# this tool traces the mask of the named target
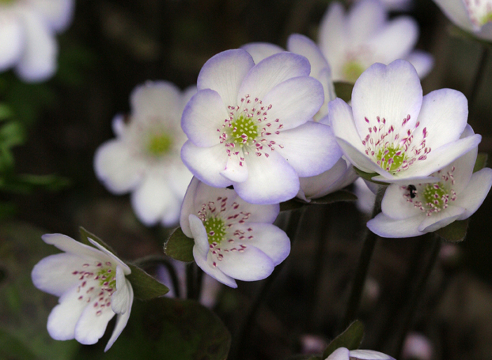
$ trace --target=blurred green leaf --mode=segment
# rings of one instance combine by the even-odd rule
[[[464,219],[466,220],[456,221],[434,232],[438,235],[443,239],[450,242],[460,242],[464,240],[466,236],[469,222],[469,219]]]
[[[0,146],[6,148],[10,148],[14,146],[19,145],[24,143],[26,137],[25,128],[20,122],[16,121],[9,121],[0,127]]]
[[[189,238],[185,235],[180,227],[179,227],[173,231],[169,238],[164,245],[164,250],[165,254],[176,260],[186,262],[190,262],[194,261],[193,253],[194,239]]]
[[[337,349],[341,347],[344,347],[350,350],[358,349],[362,341],[364,334],[364,326],[358,319],[348,326],[348,328],[334,339],[332,340],[323,353],[323,359],[327,358],[327,357]]]
[[[309,205],[309,203],[303,202],[300,201],[294,198],[295,199],[293,199],[280,203],[280,211],[288,211],[300,209],[304,207],[305,206]]]
[[[348,201],[355,201],[357,200],[357,196],[351,192],[350,192],[346,190],[340,190],[333,193],[328,194],[320,198],[310,200],[312,204],[330,204],[335,202]]]
[[[129,281],[131,282],[135,297],[140,300],[148,300],[162,296],[169,292],[169,288],[164,285],[148,274],[140,268],[132,264],[127,264],[131,269],[131,274],[126,276]]]
[[[383,185],[389,185],[386,183],[373,180],[372,179],[372,178],[379,175],[378,173],[367,173],[359,169],[354,166],[354,169],[359,176],[364,179],[376,184]]]
[[[482,169],[487,165],[488,155],[487,153],[479,153],[477,156],[476,162],[474,166],[473,172],[476,172]]]
[[[14,115],[12,111],[8,105],[2,103],[1,105],[0,103],[0,121],[11,118]]]
[[[54,175],[37,175],[25,174],[17,175],[13,174],[5,177],[0,185],[0,190],[16,193],[28,194],[37,190],[52,191],[58,191],[66,187],[71,183],[68,179]]]
[[[354,84],[346,82],[335,82],[334,85],[336,96],[347,102],[351,100],[352,91],[354,86]]]

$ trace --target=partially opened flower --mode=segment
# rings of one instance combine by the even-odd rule
[[[382,212],[367,223],[368,229],[382,237],[412,237],[435,231],[457,220],[462,220],[466,219],[476,212],[486,197],[492,185],[492,169],[485,168],[473,174],[473,170],[477,156],[477,147],[433,174],[439,180],[432,183],[411,182],[406,184],[393,184],[388,187],[382,201]],[[464,138],[473,136],[473,132],[469,126],[463,134]]]
[[[345,155],[355,167],[367,173],[377,173],[373,180],[390,183],[399,183],[403,184],[431,182],[437,179],[429,176],[477,146],[481,139],[480,135],[476,134],[460,139],[467,123],[468,108],[466,99],[462,93],[451,89],[440,89],[423,96],[419,78],[413,66],[405,60],[397,60],[388,65],[374,64],[360,76],[355,85],[352,94],[352,108],[341,99],[337,99],[329,103],[329,117],[335,135]]]
[[[348,350],[347,348],[341,347],[336,350],[329,356],[324,360],[396,360],[390,356],[383,353],[371,350]]]
[[[424,77],[431,69],[433,64],[433,59],[428,53],[413,50],[418,38],[419,29],[415,20],[406,16],[400,16],[391,21],[387,21],[387,11],[380,0],[363,0],[354,4],[350,11],[346,15],[342,3],[336,2],[331,3],[320,24],[318,39],[319,46],[331,66],[333,81],[342,81],[355,82],[364,70],[376,62],[387,64],[397,59],[407,59],[415,66],[420,77]]]
[[[487,40],[492,40],[492,0],[433,0],[441,9],[451,21],[461,28],[471,33],[479,38]]]
[[[65,253],[48,256],[35,265],[32,271],[32,280],[35,286],[41,290],[59,297],[59,303],[49,315],[47,328],[50,336],[56,340],[67,340],[74,339],[83,344],[94,344],[102,337],[109,321],[117,314],[116,324],[111,337],[105,349],[106,352],[114,343],[125,327],[129,318],[133,299],[133,290],[130,282],[124,277],[132,272],[129,267],[109,251],[91,239],[88,240],[96,247],[91,247],[76,241],[69,237],[61,234],[46,234],[41,238],[47,243],[55,246]]]
[[[180,221],[181,228],[185,235],[194,239],[193,255],[198,266],[205,272],[219,281],[231,287],[237,287],[235,279],[245,281],[261,280],[269,276],[275,267],[287,257],[290,251],[290,241],[285,232],[272,224],[279,212],[279,205],[260,205],[250,204],[242,200],[233,189],[221,188],[212,188],[194,177],[184,198]]]
[[[4,71],[13,67],[21,79],[29,82],[46,80],[55,73],[57,66],[56,61],[58,50],[55,34],[65,29],[71,21],[75,4],[74,0],[2,0],[0,4],[0,71]]]
[[[335,142],[325,141],[331,136],[328,126],[310,121],[324,102],[323,87],[319,82],[310,76],[311,66],[306,58],[292,53],[284,52],[273,55],[255,64],[250,54],[243,49],[222,52],[208,60],[200,72],[198,79],[198,92],[183,110],[182,127],[189,139],[182,148],[181,154],[184,162],[196,177],[210,186],[221,187],[233,185],[240,197],[249,202],[260,204],[273,204],[293,198],[299,190],[299,177],[315,176],[332,167],[340,157],[341,152]]]
[[[113,119],[113,129],[117,138],[109,141],[99,147],[95,155],[94,164],[96,175],[112,193],[121,194],[132,191],[131,200],[136,216],[146,225],[161,223],[166,226],[172,226],[178,222],[181,203],[192,175],[182,162],[180,156],[180,150],[186,139],[180,127],[181,114],[185,104],[197,90],[191,88],[183,93],[174,85],[168,82],[149,82],[136,88],[130,96],[132,111],[127,124],[121,114]]]

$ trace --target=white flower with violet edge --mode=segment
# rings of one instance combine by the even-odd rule
[[[492,40],[492,0],[435,0],[434,1],[441,9],[451,21],[459,27],[471,33],[479,38],[490,41]]]
[[[397,59],[407,59],[415,66],[420,77],[424,77],[431,70],[433,63],[432,56],[422,51],[413,51],[418,38],[419,31],[417,22],[408,16],[400,16],[388,22],[387,18],[388,14],[382,2],[375,0],[362,0],[353,5],[347,15],[341,3],[337,2],[331,3],[320,24],[318,39],[319,46],[331,66],[333,81],[340,81],[355,82],[362,72],[375,62],[387,64]]]
[[[297,34],[293,34],[289,36],[287,43],[287,50],[294,53],[304,56],[309,60],[311,67],[310,76],[316,79],[322,84],[324,92],[324,102],[319,111],[314,115],[313,120],[318,121],[324,117],[328,111],[328,102],[336,98],[333,82],[331,76],[331,69],[325,57],[317,45],[310,39],[303,35]],[[280,46],[268,43],[259,43],[250,43],[242,46],[252,57],[256,64],[262,60],[274,54],[285,51]]]
[[[355,167],[367,173],[377,173],[373,180],[382,182],[407,184],[421,182],[431,182],[436,179],[430,175],[478,145],[481,139],[480,135],[476,134],[460,139],[467,123],[468,110],[467,101],[463,94],[451,89],[440,89],[423,96],[420,81],[414,68],[408,61],[397,60],[388,65],[375,64],[363,73],[354,85],[352,96],[352,108],[341,99],[337,99],[329,103],[329,119],[335,135],[345,155]]]
[[[341,347],[336,350],[329,356],[324,360],[396,360],[390,356],[383,353],[371,350],[348,350],[347,348]]]
[[[492,185],[492,169],[485,168],[473,174],[473,170],[477,156],[477,147],[467,153],[433,174],[439,181],[432,183],[423,183],[392,184],[387,188],[381,204],[382,212],[367,223],[368,228],[379,236],[397,238],[418,236],[426,233],[435,231],[455,221],[466,219],[476,212],[485,199]],[[464,138],[473,136],[472,128],[468,126],[463,134]]]
[[[186,139],[180,127],[180,118],[185,104],[197,90],[193,87],[183,93],[172,83],[162,81],[158,82],[149,82],[136,88],[132,93],[130,99],[132,109],[128,125],[124,121],[124,117],[120,115],[113,119],[113,129],[117,137],[101,145],[95,154],[94,165],[96,175],[112,193],[121,194],[131,191],[131,202],[137,216],[146,226],[161,223],[165,226],[172,226],[178,223],[181,203],[192,175],[182,162],[180,156],[180,150]]]
[[[49,78],[55,73],[57,66],[56,62],[58,50],[55,34],[66,29],[72,19],[75,2],[71,0],[0,0],[0,72],[13,68],[19,77],[23,80],[29,82],[43,81]]]
[[[318,175],[333,166],[342,154],[336,143],[325,141],[331,135],[328,126],[310,121],[320,108],[324,100],[322,84],[310,76],[311,66],[306,58],[292,53],[285,52],[273,55],[256,64],[250,54],[243,49],[225,51],[214,56],[201,69],[197,83],[198,91],[183,110],[182,127],[189,139],[183,147],[181,153],[183,161],[197,178],[211,186],[223,188],[232,184],[241,198],[251,203],[264,204],[273,204],[293,198],[299,190],[299,177]]]
[[[197,264],[203,271],[217,280],[231,287],[237,288],[235,279],[245,281],[254,281],[263,279],[269,276],[275,267],[285,259],[290,252],[290,240],[284,232],[273,224],[279,212],[279,205],[260,205],[247,203],[238,196],[234,190],[223,188],[212,188],[194,177],[184,198],[180,221],[181,229],[186,236],[194,239],[193,255]]]
[[[408,10],[413,7],[413,0],[381,0],[384,5],[388,10],[393,11],[404,10]],[[358,1],[362,1],[364,0],[360,0]]]
[[[32,271],[32,280],[36,288],[59,297],[59,303],[49,315],[47,327],[50,336],[56,340],[67,340],[74,339],[83,344],[94,344],[102,337],[110,320],[117,314],[116,325],[105,349],[106,352],[113,344],[126,326],[130,315],[133,298],[133,290],[130,282],[124,277],[132,272],[129,267],[109,251],[91,239],[88,240],[97,248],[90,247],[62,234],[46,234],[41,237],[47,243],[55,246],[65,252],[46,257],[36,264]]]

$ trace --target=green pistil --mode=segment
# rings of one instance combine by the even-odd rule
[[[221,218],[211,217],[203,222],[205,228],[208,236],[208,240],[209,244],[215,243],[219,244],[225,238],[226,234],[225,223]]]
[[[258,127],[255,123],[255,121],[251,118],[241,116],[235,120],[230,124],[232,125],[229,129],[229,138],[235,145],[239,146],[246,145],[250,145],[258,136]]]
[[[358,79],[365,69],[359,62],[355,61],[350,61],[344,64],[342,71],[344,76],[344,77],[347,81],[354,82]]]
[[[492,12],[488,13],[484,16],[482,17],[481,21],[481,25],[484,25],[489,22],[492,22]]]
[[[405,158],[405,153],[401,149],[397,148],[389,147],[390,148],[380,149],[377,155],[377,160],[382,162],[380,163],[381,168],[390,172],[394,172],[401,167]],[[393,159],[393,162],[390,164],[388,163],[389,159]],[[396,153],[401,151],[401,155],[396,155]],[[384,161],[382,160],[384,157]]]
[[[115,278],[116,274],[114,269],[108,268],[103,268],[96,274],[99,278],[99,283],[101,287],[109,288],[114,289],[116,288],[116,280]]]
[[[0,4],[11,4],[17,1],[18,0],[0,0]]]
[[[149,141],[147,149],[151,155],[156,156],[161,156],[169,152],[171,148],[172,144],[172,137],[165,133],[160,133],[156,134],[152,134]]]
[[[444,188],[442,183],[438,183],[436,184],[430,184],[426,186],[423,192],[423,197],[425,200],[425,204],[431,204],[435,207],[441,209],[443,208],[445,202],[444,199],[448,196],[448,191]]]

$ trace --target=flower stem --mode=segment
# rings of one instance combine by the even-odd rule
[[[366,229],[365,238],[354,277],[345,315],[342,322],[341,331],[348,327],[349,324],[356,320],[357,315],[360,304],[361,297],[368,270],[372,256],[376,243],[378,237],[368,229]],[[387,186],[385,185],[379,185],[377,192],[373,210],[371,218],[374,218],[381,210],[381,204],[383,196]]]
[[[180,298],[180,289],[179,282],[176,271],[173,264],[169,260],[163,256],[157,255],[153,255],[137,259],[134,263],[135,265],[140,267],[145,270],[145,269],[159,265],[165,266],[170,276],[174,293],[176,298]],[[163,284],[165,285],[169,287],[169,284]]]
[[[479,63],[469,91],[468,100],[468,106],[469,110],[473,109],[474,105],[475,105],[476,99],[480,85],[481,85],[485,69],[488,62],[489,52],[488,46],[481,45],[481,51]]]

